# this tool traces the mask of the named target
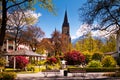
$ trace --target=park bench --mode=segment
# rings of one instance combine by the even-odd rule
[[[43,70],[42,72],[44,75],[44,77],[47,77],[49,73],[50,74],[55,74],[53,75],[58,76],[59,73],[60,75],[60,70]]]
[[[72,73],[73,76],[78,76],[85,77],[86,75],[86,70],[84,69],[79,68],[81,69],[77,68],[79,69],[76,68],[68,68],[68,72],[71,73]],[[80,72],[80,76],[79,74]]]

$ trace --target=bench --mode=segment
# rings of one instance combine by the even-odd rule
[[[70,74],[71,72],[74,77],[78,75],[79,72],[81,77],[85,77],[86,75],[86,70],[84,69],[80,69],[82,68],[78,69],[80,68],[76,69],[78,68],[68,68],[68,71]]]
[[[60,74],[60,70],[43,70],[42,72],[44,75],[44,77],[47,77],[49,73],[50,74],[55,74],[55,76],[59,76],[57,75]]]

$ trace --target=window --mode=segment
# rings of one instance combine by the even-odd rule
[[[6,49],[3,50],[6,51]]]
[[[4,41],[4,44],[6,44],[6,41]]]
[[[9,46],[8,48],[9,50],[13,50],[13,46]]]

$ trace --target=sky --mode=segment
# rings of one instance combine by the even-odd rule
[[[46,37],[50,38],[51,36],[51,35],[55,29],[55,28],[59,31],[61,32],[62,28],[62,26],[64,18],[65,10],[67,10],[68,20],[70,27],[70,32],[71,38],[76,38],[77,32],[80,27],[82,24],[83,23],[79,20],[80,18],[78,13],[78,9],[83,5],[83,2],[84,4],[86,0],[53,0],[53,3],[55,7],[55,9],[57,13],[57,14],[56,16],[44,9],[42,9],[38,6],[35,6],[36,10],[35,12],[41,14],[41,17],[40,15],[39,19],[37,23],[37,27],[38,25],[45,33],[45,37]]]

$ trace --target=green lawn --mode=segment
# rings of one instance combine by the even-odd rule
[[[3,71],[8,72],[15,72],[19,74],[20,73],[24,74],[28,73],[26,74],[31,73],[35,73],[39,72],[46,67],[43,67],[45,66],[38,68],[40,67],[37,67],[33,68],[36,70],[32,71],[26,71],[18,69],[15,69],[15,70],[12,68],[7,68]]]

